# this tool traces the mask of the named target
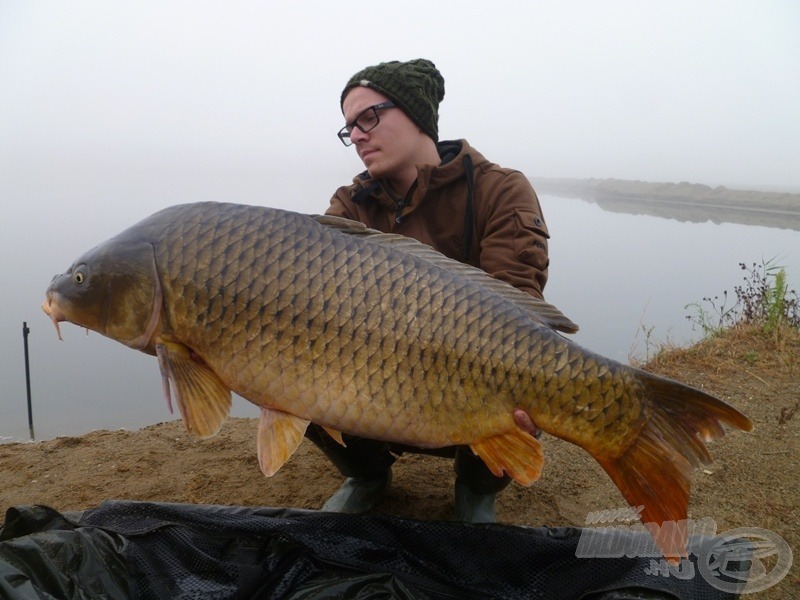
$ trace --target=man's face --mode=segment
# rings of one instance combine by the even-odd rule
[[[394,181],[402,180],[409,169],[414,169],[420,143],[426,135],[419,128],[399,107],[378,110],[379,124],[366,134],[354,126],[350,136],[358,154],[372,178]],[[359,86],[352,89],[344,99],[343,110],[346,123],[352,123],[365,109],[389,100],[386,96],[370,88]]]

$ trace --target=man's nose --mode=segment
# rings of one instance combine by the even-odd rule
[[[350,137],[351,141],[355,144],[360,141],[368,138],[368,134],[364,133],[357,127],[353,127],[352,132],[351,130]]]

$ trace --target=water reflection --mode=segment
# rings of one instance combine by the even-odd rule
[[[608,179],[536,179],[535,186],[540,194],[580,199],[595,203],[605,211],[639,215],[646,215],[697,223],[732,223],[750,226],[759,226],[800,231],[800,194],[787,191],[759,191],[732,189],[721,186],[714,188],[701,184],[679,183],[654,183]]]
[[[790,229],[800,232],[800,211],[763,211],[756,207],[734,207],[719,205],[700,205],[694,202],[673,200],[667,201],[654,198],[626,198],[599,195],[592,200],[602,209],[610,212],[652,216],[677,220],[682,222],[723,224],[727,223],[783,229]]]

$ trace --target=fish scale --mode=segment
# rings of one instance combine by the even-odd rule
[[[539,477],[543,462],[541,446],[519,419],[520,411],[542,430],[583,447],[602,465],[631,506],[643,505],[642,519],[659,524],[686,518],[691,468],[711,460],[704,442],[723,436],[722,423],[748,431],[753,424],[734,408],[699,390],[622,364],[582,348],[559,333],[578,329],[555,308],[475,269],[448,259],[416,241],[370,230],[360,224],[333,217],[313,217],[270,208],[217,203],[197,203],[166,208],[89,251],[49,285],[43,307],[55,324],[67,320],[157,356],[169,403],[175,397],[190,433],[203,437],[215,434],[228,414],[231,390],[262,408],[257,443],[260,468],[270,476],[293,454],[310,420],[327,428],[339,441],[341,432],[427,448],[468,444],[497,476],[506,473],[526,486]],[[667,557],[686,552],[679,539],[654,535]]]

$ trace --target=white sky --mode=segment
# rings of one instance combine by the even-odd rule
[[[408,0],[403,2],[261,1],[76,1],[3,0],[0,4],[0,159],[9,169],[37,164],[41,174],[69,162],[77,176],[101,175],[105,164],[187,173],[229,165],[261,174],[260,184],[290,176],[301,186],[306,179],[324,178],[325,192],[311,203],[321,212],[335,186],[345,183],[362,167],[353,151],[344,149],[333,135],[341,125],[338,96],[347,79],[362,67],[386,60],[425,57],[435,61],[446,79],[446,96],[440,108],[442,139],[465,137],[491,160],[526,171],[529,177],[605,177],[800,190],[800,1],[675,1],[443,2]]]

